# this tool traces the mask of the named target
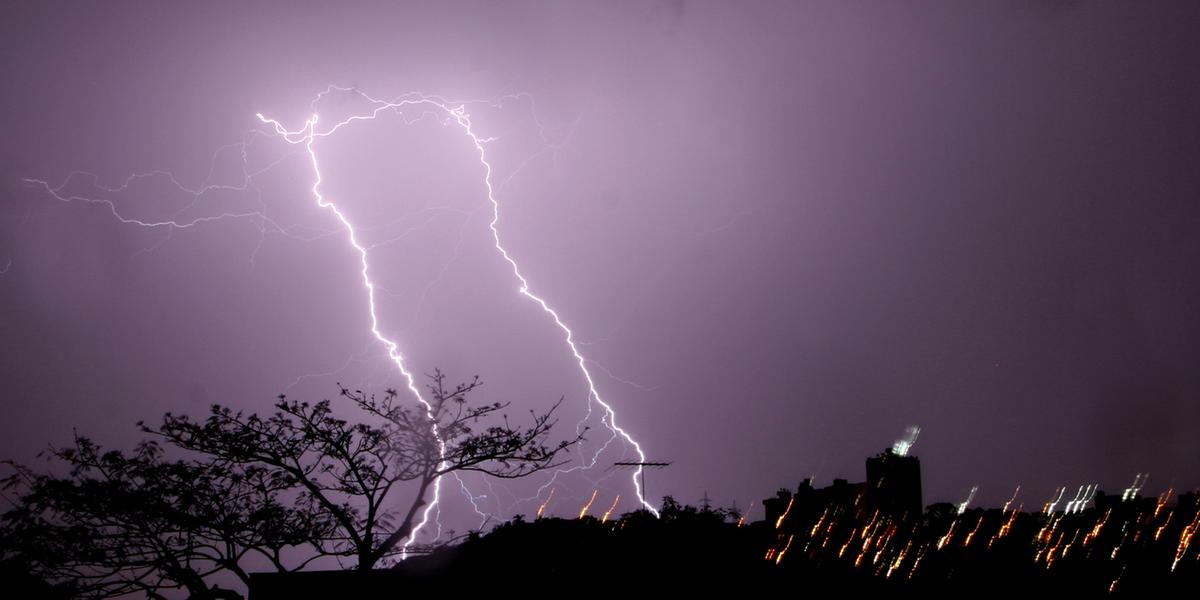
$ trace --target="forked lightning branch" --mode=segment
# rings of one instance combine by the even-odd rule
[[[647,460],[640,444],[620,425],[613,405],[602,397],[573,332],[547,300],[533,291],[516,260],[503,245],[500,229],[500,207],[493,181],[493,166],[488,162],[487,145],[495,139],[482,136],[473,128],[467,103],[451,102],[435,96],[411,94],[389,101],[372,98],[358,90],[331,86],[313,100],[314,113],[299,128],[290,129],[277,120],[258,113],[257,118],[286,143],[304,148],[311,166],[313,178],[311,193],[318,206],[334,216],[358,257],[357,267],[365,295],[372,336],[383,348],[404,379],[407,389],[432,418],[432,406],[419,390],[399,342],[383,330],[380,324],[377,285],[372,278],[371,257],[352,220],[338,205],[337,200],[324,194],[320,157],[320,143],[344,128],[361,123],[365,125],[385,114],[398,114],[410,122],[430,115],[459,130],[474,149],[483,172],[483,180],[492,214],[488,226],[495,249],[509,266],[519,294],[536,304],[558,329],[587,386],[587,411],[580,424],[589,420],[598,405],[600,412],[600,421],[610,433],[609,437],[577,465],[555,472],[551,482],[561,474],[592,469],[601,455],[615,442],[632,449],[640,462]],[[146,227],[179,229],[227,219],[255,219],[261,228],[285,229],[270,221],[262,211],[229,212],[186,220],[146,220],[125,216],[112,200],[62,194],[68,182],[56,187],[42,180],[26,179],[63,202],[78,201],[104,205],[120,223]],[[370,110],[328,123],[320,118],[315,109],[321,99],[333,93],[355,94],[366,102]],[[432,497],[404,546],[407,551],[436,512],[441,496],[441,479],[433,485]],[[191,190],[182,185],[169,173],[155,173],[130,177],[120,188],[106,190],[110,192],[125,190],[133,180],[152,175],[165,175],[175,186],[198,199],[209,187]],[[646,501],[640,483],[640,467],[632,475],[631,481],[640,505],[657,515],[657,510]],[[439,434],[441,457],[445,457],[445,445]],[[436,424],[432,424],[433,434],[438,435]],[[244,173],[248,183],[253,173]]]

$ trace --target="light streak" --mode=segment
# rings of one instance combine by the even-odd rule
[[[601,519],[601,523],[606,523],[617,506],[621,497],[620,494],[617,494],[609,508],[604,512]]]
[[[553,498],[555,493],[555,488],[551,488],[549,496],[546,499],[538,508],[536,514],[536,519],[539,519],[543,518],[546,508]]]
[[[1127,527],[1127,523],[1123,528],[1123,534],[1121,539],[1114,547],[1110,555],[1110,560],[1115,560],[1120,550],[1125,542],[1129,537],[1129,533],[1124,527]]]
[[[1125,571],[1125,565],[1123,565],[1118,575],[1111,583],[1108,589],[1109,593],[1114,593]]]
[[[989,550],[997,540],[1005,538],[1009,533],[1019,514],[1019,509],[1008,513],[1008,517],[988,543]]]
[[[1174,571],[1180,561],[1185,555],[1191,542],[1200,526],[1200,512],[1198,512],[1192,521],[1181,533],[1175,556],[1171,566],[1171,571]]]
[[[1097,484],[1086,484],[1080,486],[1074,499],[1068,502],[1064,512],[1067,514],[1076,514],[1082,511],[1086,504],[1092,501],[1098,487]]]
[[[741,527],[744,526],[747,517],[750,511],[752,511],[754,506],[754,501],[752,501],[746,511],[739,516],[737,523],[737,527]]]
[[[964,501],[958,504],[957,509],[957,514],[961,515],[965,512],[969,505],[973,500],[978,490],[978,486],[976,485],[971,488],[968,495]]]
[[[774,561],[778,564],[777,557],[781,550],[781,546],[785,543],[784,538],[784,533],[780,532],[777,536],[776,543],[769,548],[765,555],[765,560]],[[786,543],[789,547],[793,536],[789,536]]]
[[[1026,559],[1045,570],[1061,570],[1060,560],[1081,566],[1086,560],[1097,576],[1106,578],[1095,583],[1115,590],[1121,583],[1126,565],[1117,561],[1120,553],[1161,560],[1161,571],[1178,570],[1179,565],[1200,559],[1192,545],[1200,528],[1200,513],[1189,502],[1186,514],[1177,507],[1157,508],[1147,505],[1114,507],[1103,510],[1086,509],[1097,494],[1097,484],[1082,484],[1065,506],[1065,488],[1058,488],[1042,510],[1024,514],[1023,506],[1013,507],[1019,494],[1019,486],[1002,511],[979,511],[972,526],[962,515],[956,513],[946,530],[934,534],[930,520],[903,526],[879,511],[853,509],[849,499],[829,502],[815,522],[806,521],[798,530],[792,516],[787,523],[775,522],[780,529],[764,558],[777,563],[789,544],[789,536],[795,536],[804,558],[820,563],[828,557],[870,572],[875,578],[888,579],[907,568],[907,577],[912,578],[926,553],[954,545],[969,550],[976,539],[989,540],[974,552],[980,560],[990,560],[996,540],[1010,538],[1000,560],[1009,560],[1024,542],[1033,546]],[[934,560],[939,573],[951,573],[964,555],[952,552]],[[1029,530],[1029,521],[1039,521],[1040,530]],[[1115,519],[1120,532],[1107,527]],[[1158,501],[1165,503],[1170,494],[1161,494]]]
[[[783,559],[785,554],[790,548],[794,540],[794,534],[789,535],[787,541],[785,545],[775,558],[775,563],[776,565],[780,564]]]
[[[1171,497],[1174,493],[1174,489],[1173,486],[1158,496],[1155,509],[1153,513],[1153,519],[1157,519],[1157,518]]]
[[[1040,531],[1035,539],[1044,544],[1048,542],[1057,529],[1062,520],[1062,516],[1060,515],[1056,516],[1052,515],[1050,518]]]
[[[1107,523],[1113,510],[1109,507],[1105,512],[1102,518],[1097,522],[1089,533],[1085,538],[1083,544],[1086,547],[1099,536],[1100,532]]]
[[[815,537],[817,533],[829,515],[830,511],[828,506],[823,512],[821,516],[811,529],[809,536],[810,538]],[[792,506],[790,501],[787,509],[783,515],[777,520],[776,528],[779,528],[782,524]]]
[[[937,549],[940,550],[946,546],[952,538],[955,530],[959,522],[957,517],[952,523],[948,531],[937,541]]]
[[[1137,473],[1133,483],[1125,489],[1122,495],[1122,501],[1129,501],[1135,499],[1146,482],[1148,478],[1149,473]]]
[[[920,432],[920,427],[915,425],[907,427],[904,437],[898,440],[893,444],[892,449],[895,454],[901,456],[906,456],[909,451],[916,440]]]
[[[849,536],[845,542],[841,547],[838,553],[838,558],[843,558],[846,551],[853,542],[855,537],[857,533],[857,528],[851,530],[851,532]]]
[[[1063,549],[1061,555],[1062,559],[1066,557],[1070,550],[1078,539],[1080,532],[1079,530],[1076,530],[1073,535],[1071,540]]]
[[[972,530],[965,538],[963,545],[964,548],[969,546],[974,537],[978,532],[982,525],[984,521],[984,515],[981,515],[978,520],[976,526]]]
[[[1154,535],[1154,540],[1157,541],[1160,539],[1163,533],[1170,524],[1173,516],[1174,516],[1174,511],[1170,511],[1167,516],[1167,517],[1163,522],[1157,529]]]
[[[581,509],[578,515],[578,519],[582,519],[590,510],[597,497],[599,489],[594,490],[590,498],[587,502]]]
[[[791,509],[794,503],[795,497],[794,495],[789,498],[788,504],[784,511],[777,519],[775,524],[775,528],[777,529],[781,528]]]
[[[909,573],[907,578],[911,580],[918,568],[920,564],[926,553],[926,549],[922,548],[921,552],[919,553],[912,566]]]
[[[1054,493],[1058,495],[1055,499],[1049,502],[1044,505],[1044,512],[1047,516],[1053,514],[1056,506],[1062,499],[1065,493],[1066,489],[1065,487],[1057,487]]]
[[[1007,513],[1012,504],[1014,503],[1022,487],[1018,484],[1013,494],[1010,498],[1004,505],[1002,509],[1002,513]]]
[[[899,554],[895,558],[891,563],[886,573],[885,578],[890,578],[894,571],[901,566],[909,551],[912,545],[911,540]]]

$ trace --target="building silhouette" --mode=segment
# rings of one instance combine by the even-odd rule
[[[916,456],[898,454],[889,448],[883,452],[866,460],[866,469],[868,493],[867,500],[874,507],[887,514],[902,516],[906,514],[910,516],[919,517],[923,511],[920,462]]]
[[[877,455],[866,459],[866,482],[851,483],[844,479],[835,479],[831,485],[823,488],[814,488],[811,479],[804,479],[794,493],[785,489],[779,490],[775,497],[762,500],[767,522],[781,522],[781,517],[789,521],[806,522],[819,516],[828,509],[840,509],[859,512],[878,513],[900,519],[919,519],[924,512],[919,459],[915,456],[897,454],[890,448]]]

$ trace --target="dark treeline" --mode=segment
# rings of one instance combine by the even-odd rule
[[[616,520],[543,518],[529,522],[520,517],[457,545],[405,561],[390,570],[366,578],[354,573],[306,573],[257,577],[251,598],[339,597],[386,598],[398,591],[483,590],[506,583],[553,592],[582,589],[627,593],[728,589],[796,595],[885,593],[902,597],[994,594],[1142,597],[1151,593],[1184,594],[1200,583],[1200,560],[1190,542],[1199,518],[1194,495],[1186,494],[1171,506],[1153,498],[1100,498],[1097,506],[1070,512],[1025,512],[995,508],[958,511],[956,506],[936,503],[921,515],[887,514],[862,496],[848,502],[806,503],[784,489],[775,497],[791,503],[788,512],[749,524],[732,511],[684,506],[666,497],[659,519],[645,511],[630,512]]]
[[[582,435],[555,443],[547,442],[556,405],[543,415],[531,412],[524,427],[509,421],[502,403],[471,405],[466,397],[481,385],[478,379],[448,386],[441,371],[429,376],[427,403],[401,402],[395,389],[378,396],[340,387],[341,405],[358,417],[354,422],[338,417],[329,400],[311,404],[279,397],[274,414],[258,416],[215,404],[205,420],[167,413],[159,425],[138,424],[146,438],[129,451],[106,449],[78,433],[69,445],[52,447],[44,453],[51,466],[44,470],[9,461],[0,483],[6,505],[0,519],[0,597],[158,598],[227,599],[244,597],[227,582],[249,586],[251,569],[293,574],[324,558],[363,572],[392,565],[419,522],[435,481],[450,473],[475,471],[502,478],[518,478],[561,464],[560,453],[582,439]]]
[[[531,594],[585,589],[621,592],[721,589],[934,595],[994,593],[1144,596],[1151,593],[1182,593],[1200,584],[1200,548],[1192,541],[1200,527],[1200,507],[1195,493],[1142,498],[1136,486],[1115,497],[1089,487],[1067,502],[1054,501],[1035,511],[922,503],[919,459],[891,449],[867,460],[867,481],[814,488],[809,481],[763,500],[764,520],[750,522],[734,509],[687,506],[665,497],[659,516],[643,509],[610,519],[514,518],[490,531],[398,561],[435,479],[455,471],[477,471],[500,477],[522,477],[560,464],[560,453],[583,437],[546,444],[554,413],[533,414],[527,427],[510,426],[499,403],[472,406],[465,401],[479,380],[450,387],[436,371],[429,380],[430,407],[400,402],[392,389],[380,397],[341,388],[342,399],[361,416],[357,422],[336,417],[328,401],[310,404],[280,398],[273,414],[261,417],[215,405],[204,421],[168,413],[158,426],[140,425],[147,438],[129,451],[107,450],[83,436],[45,453],[53,467],[45,471],[10,462],[2,483],[7,506],[0,516],[0,598],[188,598],[193,600],[303,598],[393,598],[398,592],[462,590],[512,584]],[[341,571],[310,570],[323,557],[347,566]]]

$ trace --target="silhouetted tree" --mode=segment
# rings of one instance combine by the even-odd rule
[[[712,525],[724,523],[730,520],[732,515],[732,521],[737,521],[737,513],[731,509],[708,506],[697,507],[679,503],[671,494],[663,497],[659,518],[663,523],[681,522],[689,525],[702,524],[708,524]]]
[[[158,428],[143,427],[144,431],[158,435],[178,447],[204,454],[220,465],[259,466],[281,474],[298,487],[297,503],[304,511],[322,514],[334,525],[332,531],[309,540],[320,555],[355,557],[358,569],[369,569],[384,559],[402,552],[401,542],[412,534],[434,482],[440,477],[457,471],[476,471],[503,478],[517,478],[555,466],[557,453],[579,441],[582,435],[548,446],[544,441],[554,423],[551,417],[558,404],[542,415],[531,412],[532,422],[525,428],[512,426],[502,412],[508,404],[495,403],[474,407],[466,404],[466,396],[481,385],[479,379],[447,388],[443,372],[430,374],[428,405],[401,400],[397,391],[388,389],[381,399],[360,390],[340,389],[340,394],[377,421],[352,423],[335,416],[328,400],[313,404],[291,401],[281,395],[274,414],[266,418],[216,405],[203,423],[168,413]],[[416,482],[416,491],[398,511],[397,488],[401,482]],[[499,423],[487,424],[488,417],[501,417]]]
[[[42,473],[9,461],[10,473],[0,481],[9,509],[0,516],[0,561],[8,572],[27,571],[30,585],[44,580],[52,589],[80,597],[102,598],[133,594],[159,599],[172,590],[183,590],[193,599],[241,598],[239,593],[210,585],[212,576],[227,572],[247,584],[246,559],[254,557],[256,569],[267,563],[280,572],[296,570],[323,556],[354,556],[360,569],[368,569],[400,551],[399,543],[411,534],[435,480],[455,471],[477,471],[504,478],[517,478],[557,465],[554,457],[583,436],[549,445],[545,442],[557,404],[525,427],[512,426],[502,413],[508,404],[467,405],[466,396],[481,385],[478,379],[449,388],[441,371],[431,374],[428,405],[401,401],[395,389],[378,398],[357,390],[339,390],[372,423],[347,421],[334,416],[328,400],[309,405],[280,397],[274,414],[265,418],[216,405],[204,422],[168,413],[159,427],[138,426],[186,452],[184,459],[168,460],[157,441],[143,441],[130,452],[107,451],[78,434],[72,445],[45,452],[60,474]],[[398,502],[402,482],[415,482],[415,492],[407,503]]]
[[[190,460],[166,460],[157,442],[143,441],[132,452],[104,451],[91,440],[77,435],[70,447],[52,448],[45,454],[68,469],[64,476],[39,473],[23,465],[8,462],[13,472],[0,482],[14,504],[0,519],[4,557],[46,581],[68,585],[77,597],[104,598],[136,593],[159,599],[166,590],[183,589],[194,599],[241,597],[231,591],[209,586],[205,579],[221,570],[249,582],[242,564],[248,554],[261,555],[279,570],[299,569],[304,563],[287,567],[281,556],[287,547],[303,544],[331,530],[323,514],[284,503],[281,495],[295,485],[286,473],[257,466]]]

